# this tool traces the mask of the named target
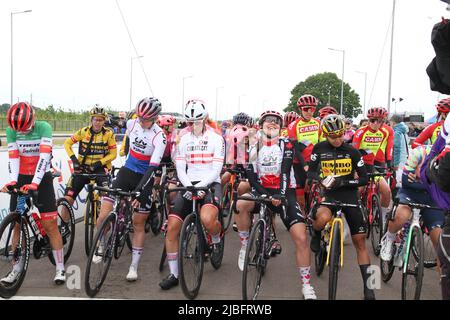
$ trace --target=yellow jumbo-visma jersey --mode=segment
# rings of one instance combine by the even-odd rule
[[[64,147],[70,158],[74,153],[72,149],[72,145],[79,142],[78,160],[81,164],[85,155],[87,157],[84,164],[89,165],[93,165],[95,162],[99,161],[110,170],[111,168],[111,163],[117,156],[117,147],[113,131],[107,128],[103,128],[99,133],[95,133],[89,149],[89,153],[85,154],[90,140],[92,132],[89,126],[80,129],[70,137],[65,140]]]

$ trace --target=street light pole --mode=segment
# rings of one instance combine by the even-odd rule
[[[182,116],[184,113],[184,101],[185,85],[185,79],[191,78],[194,76],[190,75],[188,76],[183,77],[182,95],[182,97],[181,112]]]
[[[219,87],[216,87],[216,100],[215,113],[215,117],[216,119],[214,120],[218,121],[219,120],[218,117],[218,90],[224,88],[223,86]]]
[[[13,15],[15,14],[28,13],[33,11],[31,10],[24,10],[26,11],[11,12],[11,36],[11,45],[10,51],[11,58],[10,56],[11,63],[10,72],[11,82],[10,87],[11,94],[10,101],[10,105],[14,104],[13,103]]]
[[[135,57],[131,57],[130,62],[130,105],[130,110],[132,110],[132,89],[133,71],[133,60],[136,59],[142,58],[144,56],[139,56]]]
[[[367,80],[367,72],[360,71],[356,71],[357,73],[364,74],[365,78],[364,91],[364,102],[363,111],[363,115],[365,115],[366,111],[366,96]]]
[[[389,70],[389,77],[388,96],[388,112],[390,112],[391,96],[392,73],[392,69],[393,51],[394,29],[395,10],[396,0],[393,0],[392,20],[391,39],[390,57]]]
[[[344,78],[345,60],[345,50],[330,48],[328,48],[329,50],[342,52],[342,71],[341,88],[341,96],[340,111],[341,116],[343,113],[343,100],[344,82]]]

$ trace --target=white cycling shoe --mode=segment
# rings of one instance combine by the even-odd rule
[[[392,240],[385,234],[381,240],[381,245],[380,256],[383,261],[389,262],[392,258],[393,247],[394,241]]]
[[[137,270],[137,268],[132,265],[131,265],[129,269],[129,271],[126,277],[127,281],[132,282],[132,281],[136,281],[138,277]]]
[[[317,300],[317,295],[316,297],[315,291],[312,285],[303,285],[302,289],[302,293],[304,298],[304,300]]]
[[[241,272],[242,271],[244,270],[244,266],[246,251],[246,246],[241,246],[241,248],[239,252],[238,262],[238,266]]]

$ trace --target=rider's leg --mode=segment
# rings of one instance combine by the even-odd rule
[[[331,211],[328,207],[324,206],[320,206],[317,210],[315,219],[314,219],[312,224],[313,226],[313,231],[310,246],[311,250],[316,253],[319,252],[320,248],[320,240],[321,232],[327,223],[332,219],[332,215]]]
[[[392,198],[392,195],[391,190],[386,181],[383,177],[381,177],[378,182],[380,197],[381,206],[383,217],[383,221],[385,221],[387,216]]]

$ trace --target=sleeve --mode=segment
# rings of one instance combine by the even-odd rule
[[[431,125],[431,126],[426,127],[415,139],[411,146],[412,146],[413,149],[421,145],[425,144],[426,141],[431,138],[431,137],[436,126],[435,125]]]
[[[114,133],[111,131],[107,141],[108,145],[108,154],[100,160],[103,166],[113,161],[117,156],[117,145],[115,139]]]
[[[178,178],[184,187],[192,186],[192,184],[189,178],[188,178],[186,170],[187,170],[186,151],[186,139],[181,138],[181,139],[176,148],[175,156],[176,170]]]
[[[122,141],[119,153],[119,156],[126,156],[128,153],[129,146],[127,149],[128,137],[128,132],[126,131]]]
[[[307,174],[307,178],[310,179],[319,180],[320,174],[319,170],[320,170],[319,166],[320,160],[318,144],[316,144],[313,148],[311,155],[311,159],[309,163],[309,166]]]
[[[8,154],[9,158],[8,163],[9,178],[11,182],[17,182],[18,180],[19,171],[20,167],[20,158],[18,146],[16,140],[16,132],[8,127],[6,130],[7,141],[8,149]]]
[[[301,167],[304,167],[305,163],[302,153],[306,148],[306,147],[304,144],[300,143],[296,140],[292,141],[292,142],[296,158],[300,161]]]
[[[355,149],[359,150],[359,151],[363,156],[368,154],[372,152],[369,150],[362,150],[361,147],[362,140],[364,135],[365,131],[364,129],[358,129],[355,133],[354,135],[352,144]]]
[[[153,172],[157,169],[160,164],[166,146],[167,140],[163,132],[161,131],[154,136],[153,141],[152,141],[154,148],[151,159],[150,160],[149,167],[145,173],[136,187],[135,190],[141,190],[150,187],[150,183],[152,176]]]
[[[385,157],[386,161],[392,161],[393,154],[394,138],[394,132],[390,126],[388,130],[389,134],[389,135],[387,139],[387,142],[385,150]]]
[[[72,149],[72,145],[82,140],[82,135],[81,133],[82,129],[79,130],[71,136],[65,140],[64,145],[65,150],[69,157],[69,158],[73,156],[74,154],[73,150]]]
[[[36,168],[32,183],[39,185],[46,171],[51,160],[52,148],[52,130],[51,126],[46,122],[42,123],[41,133],[40,152],[40,156]]]
[[[281,174],[280,185],[281,195],[282,197],[286,197],[286,191],[288,187],[290,180],[290,176],[293,160],[293,146],[291,142],[289,141],[283,140],[282,142],[283,152],[283,156],[281,166]]]
[[[221,136],[215,135],[213,160],[212,165],[212,169],[210,172],[206,172],[204,178],[195,186],[201,187],[205,187],[209,185],[213,182],[219,179],[222,168],[224,163],[225,151],[225,146],[224,141]]]

